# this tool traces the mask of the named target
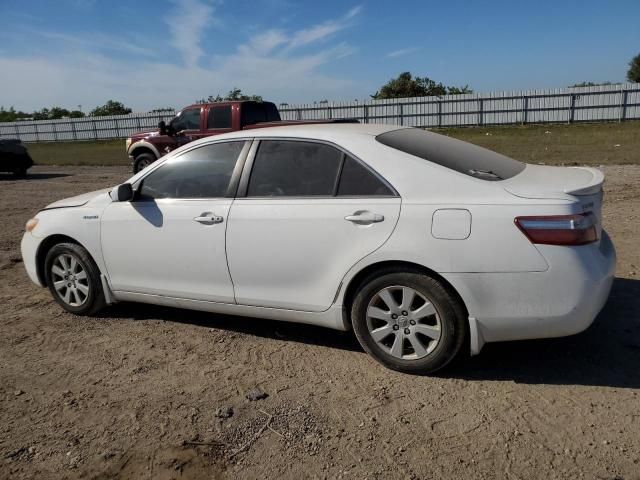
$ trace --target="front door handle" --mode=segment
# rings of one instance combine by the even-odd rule
[[[211,212],[203,212],[200,216],[194,217],[194,221],[207,225],[219,224],[223,222],[223,217],[215,214]]]
[[[368,211],[357,211],[352,215],[344,216],[345,220],[358,224],[363,225],[368,225],[374,223],[378,223],[384,221],[384,216],[380,214],[373,213]]]

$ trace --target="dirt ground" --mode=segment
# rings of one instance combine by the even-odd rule
[[[487,345],[479,356],[464,361],[435,377],[419,377],[390,372],[366,356],[350,334],[298,325],[132,304],[119,304],[106,310],[100,318],[79,318],[63,312],[46,291],[29,282],[20,258],[19,245],[25,221],[45,204],[61,198],[119,183],[129,176],[125,167],[35,167],[27,181],[0,174],[0,478],[169,479],[220,478],[451,478],[640,479],[640,166],[606,166],[605,224],[618,250],[618,273],[609,302],[592,327],[582,334],[570,338]],[[245,397],[256,388],[269,396],[252,402]]]

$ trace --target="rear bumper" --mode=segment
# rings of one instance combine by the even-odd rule
[[[469,311],[472,343],[472,354],[478,353],[485,342],[492,342],[568,336],[581,332],[590,326],[606,302],[610,292],[615,273],[616,253],[609,236],[603,231],[600,243],[578,247],[536,246],[549,263],[549,269],[544,272],[516,273],[464,274],[446,275],[448,279],[461,295]]]

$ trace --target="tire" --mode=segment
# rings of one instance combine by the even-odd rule
[[[25,178],[27,174],[27,168],[23,167],[20,167],[13,171],[15,177],[20,178]]]
[[[156,161],[156,159],[154,155],[150,153],[141,153],[135,157],[134,166],[134,173],[137,173]]]
[[[364,280],[355,296],[351,310],[352,325],[356,336],[363,349],[382,364],[393,370],[414,374],[430,374],[446,366],[461,352],[468,334],[467,316],[464,306],[443,284],[433,278],[417,272],[384,271],[376,273]]]
[[[87,251],[82,246],[72,243],[61,243],[52,247],[47,254],[45,260],[45,277],[47,285],[57,303],[71,314],[92,316],[106,305],[99,269]]]

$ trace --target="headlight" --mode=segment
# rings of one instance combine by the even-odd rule
[[[26,222],[25,229],[28,232],[32,232],[36,227],[39,221],[37,218],[31,218]]]

